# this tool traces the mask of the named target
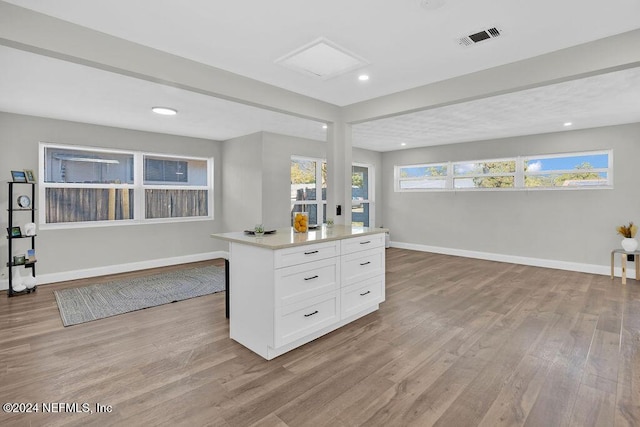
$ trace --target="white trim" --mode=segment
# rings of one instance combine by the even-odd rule
[[[194,254],[168,258],[143,261],[131,263],[114,265],[47,274],[37,274],[38,285],[88,278],[147,269],[188,263],[208,260],[220,258],[228,259],[229,255],[227,251],[217,251],[213,252]],[[0,281],[0,290],[8,290],[8,279],[4,279]]]
[[[392,241],[390,247],[419,251],[486,260],[539,267],[579,272],[610,276],[610,266],[571,262],[511,255],[458,249]],[[635,269],[627,267],[627,278],[635,278]],[[621,277],[621,267],[614,267],[614,273],[615,277]]]
[[[156,223],[171,223],[204,220],[214,220],[214,203],[215,195],[214,178],[215,158],[147,152],[143,151],[113,149],[101,147],[95,147],[53,143],[39,141],[39,178],[38,199],[41,206],[46,206],[46,188],[93,188],[102,189],[106,188],[127,189],[133,190],[133,218],[122,220],[88,221],[56,223],[46,223],[46,208],[39,209],[38,220],[40,229],[60,229],[132,225]],[[46,162],[45,153],[48,148],[57,148],[63,150],[76,150],[103,153],[132,155],[134,164],[133,183],[114,184],[110,183],[67,183],[45,182],[45,166]],[[208,194],[208,215],[202,216],[154,218],[145,218],[145,191],[150,190],[206,190]],[[172,159],[202,161],[206,162],[206,185],[164,184],[144,184],[144,161],[145,157],[157,159]]]
[[[434,192],[503,191],[515,191],[582,190],[613,189],[613,149],[591,151],[521,156],[507,158],[444,162],[404,165],[394,165],[394,192]],[[532,159],[544,159],[587,156],[594,156],[596,155],[608,155],[608,163],[607,168],[602,168],[536,171],[524,171],[524,163]],[[582,173],[580,172],[606,173],[607,181],[605,185],[583,186],[572,186],[526,187],[526,176],[539,176],[569,173]],[[470,165],[486,163],[515,162],[515,172],[483,173],[466,174],[460,175],[455,173],[455,165]],[[509,177],[514,176],[513,186],[489,188],[477,187],[464,187],[456,188],[455,179],[461,179],[493,177]],[[425,176],[401,178],[400,174],[401,170],[406,168],[435,167],[441,167],[446,166],[447,176]],[[445,181],[445,188],[417,187],[413,188],[402,188],[401,182],[422,181],[428,180]]]

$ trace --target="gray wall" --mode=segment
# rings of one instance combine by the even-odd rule
[[[223,162],[222,167],[222,197],[223,201],[222,216],[223,231],[235,231],[247,229],[261,222],[262,196],[262,133],[256,133],[226,141],[222,145]]]
[[[290,225],[290,164],[291,156],[303,156],[321,158],[327,158],[327,144],[322,142],[264,132],[263,161],[263,218],[266,226],[285,227]],[[352,162],[372,164],[376,170],[376,174],[381,176],[382,164],[382,157],[380,153],[362,149],[353,149]],[[376,201],[380,201],[382,192],[380,186],[376,185]],[[376,212],[375,222],[380,225],[383,213]],[[343,207],[343,215],[350,212],[350,207]],[[376,184],[381,181],[376,176]]]
[[[640,158],[640,123],[625,125],[448,145],[383,153],[383,183],[385,227],[390,228],[392,241],[440,247],[596,265],[609,265],[609,250],[620,247],[621,236],[616,236],[615,228],[632,220],[640,224],[640,195],[638,171],[638,162]],[[477,160],[514,156],[594,150],[613,149],[614,167],[614,190],[440,192],[394,193],[394,165],[400,165],[446,161]]]
[[[263,137],[263,153],[264,157],[263,170],[263,217],[265,225],[270,228],[289,227],[291,223],[290,191],[291,187],[290,175],[291,159],[292,155],[320,158],[326,158],[327,143],[323,142],[264,132]]]
[[[143,151],[205,157],[214,157],[214,220],[204,220],[191,222],[83,228],[56,230],[39,230],[36,245],[38,275],[94,268],[225,250],[225,246],[211,238],[210,234],[221,230],[221,143],[216,141],[129,130],[5,113],[0,113],[0,169],[5,175],[5,180],[10,181],[9,171],[17,169],[32,169],[38,172],[38,142],[46,142]],[[0,188],[0,212],[5,212],[0,219],[2,230],[6,228],[7,220],[6,216],[8,189],[5,183]],[[0,239],[0,270],[6,277],[7,239]]]
[[[327,144],[319,141],[265,132],[254,134],[229,140],[223,143],[223,217],[224,231],[243,230],[257,223],[263,223],[267,229],[286,227],[290,226],[290,162],[292,156],[327,158]],[[382,189],[379,184],[382,176],[382,153],[356,148],[353,152],[353,161],[374,165],[376,177],[376,224],[381,224],[382,218]]]

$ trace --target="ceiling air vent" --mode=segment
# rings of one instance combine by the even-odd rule
[[[474,33],[463,37],[458,40],[459,44],[463,46],[470,46],[486,40],[499,37],[503,34],[502,30],[496,27],[491,27]]]

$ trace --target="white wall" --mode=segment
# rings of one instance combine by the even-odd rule
[[[639,162],[640,158],[640,123],[634,124],[440,146],[383,153],[383,184],[385,226],[390,228],[392,240],[402,245],[422,245],[438,248],[530,258],[608,267],[610,250],[620,247],[621,236],[616,236],[615,227],[633,220],[640,224]],[[394,191],[394,165],[466,160],[475,160],[524,155],[594,150],[614,149],[614,190],[439,192],[402,193]]]
[[[10,181],[10,170],[31,169],[38,171],[38,145],[39,141],[65,144],[133,150],[204,157],[214,157],[214,220],[202,220],[191,222],[118,226],[55,230],[39,230],[36,242],[37,272],[41,280],[64,280],[71,271],[77,277],[143,268],[165,262],[195,260],[219,250],[225,250],[225,246],[211,238],[209,234],[221,231],[221,143],[216,141],[129,130],[0,112],[0,171],[6,174],[5,180]],[[8,188],[5,184],[0,187],[0,211],[5,213],[0,219],[2,230],[6,229]],[[6,279],[7,241],[0,238],[0,280]]]

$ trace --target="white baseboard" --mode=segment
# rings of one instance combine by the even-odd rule
[[[38,285],[86,278],[147,269],[180,264],[202,261],[219,258],[228,258],[228,252],[224,251],[214,251],[216,252],[203,253],[160,259],[149,260],[131,263],[99,267],[55,273],[43,274],[37,274]],[[8,289],[8,279],[0,280],[0,290],[4,290]]]
[[[494,261],[556,269],[610,276],[610,265],[599,265],[535,258],[510,255],[466,250],[425,245],[392,241],[391,247],[427,252]],[[635,276],[634,262],[628,262],[627,267],[627,278],[633,279]],[[614,269],[614,276],[621,277],[621,267],[617,266]],[[618,258],[615,263],[619,263]]]
[[[391,247],[464,257],[548,268],[604,275],[610,275],[610,266],[579,263],[492,253],[441,247],[392,241]],[[38,284],[44,284],[127,272],[200,261],[219,258],[228,259],[229,253],[225,251],[212,252],[138,262],[55,273],[38,275]],[[634,263],[628,263],[627,278],[635,278]],[[8,279],[2,279],[0,283],[0,290],[8,290]],[[617,277],[621,277],[621,267],[616,266],[613,273]]]

